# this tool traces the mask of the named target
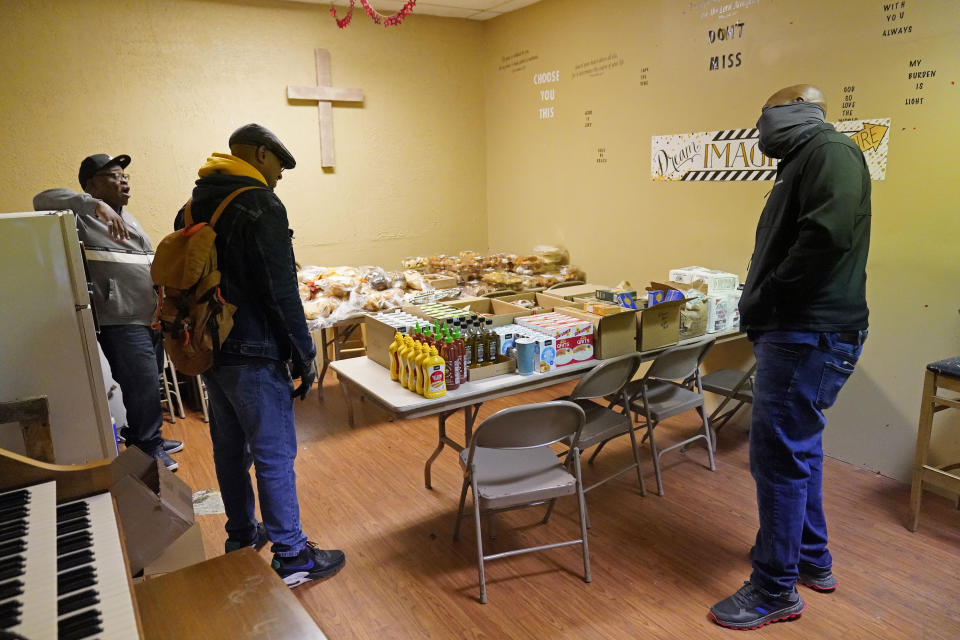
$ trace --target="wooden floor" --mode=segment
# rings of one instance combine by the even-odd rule
[[[388,422],[374,406],[357,404],[357,428],[346,427],[344,402],[331,371],[323,404],[314,392],[296,406],[300,448],[296,464],[303,529],[321,548],[343,548],[348,564],[336,577],[294,590],[329,638],[493,638],[722,638],[737,633],[717,626],[708,619],[708,607],[738,589],[750,573],[748,554],[757,526],[753,483],[748,470],[745,416],[721,432],[716,473],[708,471],[702,446],[664,458],[665,497],[639,495],[634,474],[625,474],[586,496],[593,526],[589,535],[593,582],[583,583],[580,547],[566,547],[487,563],[489,604],[478,603],[475,542],[469,525],[458,543],[451,541],[460,483],[459,467],[451,450],[444,451],[433,466],[433,491],[423,487],[423,464],[436,442],[436,419]],[[826,506],[839,589],[831,595],[800,589],[808,607],[798,620],[770,625],[752,633],[769,638],[960,639],[960,514],[948,500],[927,493],[918,533],[904,528],[910,487],[830,459],[825,462]],[[575,499],[561,501],[548,526],[540,525],[541,508],[503,514],[497,520],[497,539],[485,543],[488,552],[578,536]],[[178,475],[195,489],[217,488],[206,425],[196,413],[163,428],[165,436],[185,440]],[[208,558],[222,553],[224,515],[199,516]],[[513,404],[550,399],[566,392],[570,384],[486,404],[479,417]],[[629,455],[628,440],[606,448],[587,475],[624,465]],[[691,430],[692,420],[658,427],[660,444]],[[648,489],[655,486],[647,448],[643,453]],[[454,435],[462,424],[462,412],[449,429]]]

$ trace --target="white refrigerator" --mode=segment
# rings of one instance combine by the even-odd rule
[[[36,396],[47,396],[55,458],[57,464],[77,464],[117,456],[117,448],[106,394],[96,338],[94,317],[74,214],[68,211],[0,214],[0,403]],[[19,453],[25,452],[18,424],[0,425],[0,447]]]

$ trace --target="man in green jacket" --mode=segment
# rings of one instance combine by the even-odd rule
[[[767,100],[757,124],[760,150],[767,156],[780,159],[775,181],[757,226],[755,247],[740,303],[741,327],[752,341],[757,362],[750,434],[750,469],[756,483],[760,527],[752,551],[753,573],[738,592],[711,607],[711,616],[719,625],[739,629],[752,629],[799,616],[805,605],[796,588],[797,581],[822,593],[836,590],[822,501],[822,435],[826,422],[823,412],[833,405],[842,386],[853,372],[867,335],[866,271],[871,219],[871,179],[862,151],[849,138],[824,122],[827,106],[822,91],[810,85],[795,85],[778,91]]]

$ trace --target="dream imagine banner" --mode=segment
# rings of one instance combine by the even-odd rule
[[[778,160],[766,157],[757,147],[758,129],[752,128],[656,136],[652,136],[651,177],[653,181],[734,181],[771,180],[775,177]],[[855,120],[832,123],[837,130],[849,136],[863,151],[873,180],[885,180],[891,118]]]

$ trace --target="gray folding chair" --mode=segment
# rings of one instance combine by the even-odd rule
[[[659,495],[664,496],[661,474],[660,459],[665,453],[688,445],[701,438],[706,442],[710,470],[715,471],[711,430],[705,410],[699,366],[715,340],[712,338],[687,345],[672,347],[658,355],[642,378],[628,384],[625,391],[629,408],[645,418],[646,436],[649,440]],[[654,437],[654,428],[663,420],[696,408],[702,419],[702,433],[658,451]],[[683,384],[688,378],[694,382],[691,388]]]
[[[581,379],[570,395],[558,399],[572,401],[584,410],[586,422],[576,443],[577,448],[583,451],[590,447],[598,445],[588,462],[592,464],[598,453],[609,440],[625,435],[630,435],[633,463],[584,488],[585,493],[630,470],[635,468],[642,496],[646,495],[635,434],[635,428],[629,412],[625,409],[621,412],[613,409],[614,404],[611,400],[616,398],[624,408],[629,403],[624,391],[641,365],[641,354],[632,353],[605,360]],[[609,405],[603,406],[592,400],[602,398],[607,399]]]
[[[585,583],[591,581],[587,535],[586,512],[580,469],[579,449],[573,445],[566,456],[574,471],[570,472],[566,461],[560,461],[549,445],[562,441],[577,441],[585,420],[583,409],[570,402],[554,401],[504,409],[487,418],[476,429],[468,447],[459,454],[464,477],[453,540],[459,539],[460,524],[463,517],[467,488],[471,488],[473,496],[481,603],[487,603],[484,569],[485,561],[541,550],[578,544],[582,545]],[[580,515],[581,537],[573,540],[485,555],[482,547],[481,512],[490,513],[544,504],[559,497],[577,494]],[[543,521],[549,518],[549,510]]]
[[[756,369],[756,363],[746,371],[731,369],[721,369],[702,376],[701,383],[704,391],[714,393],[724,397],[723,401],[710,414],[709,419],[714,435],[733,417],[744,404],[751,404],[753,400],[753,380]],[[731,401],[735,401],[736,405],[724,412]]]

